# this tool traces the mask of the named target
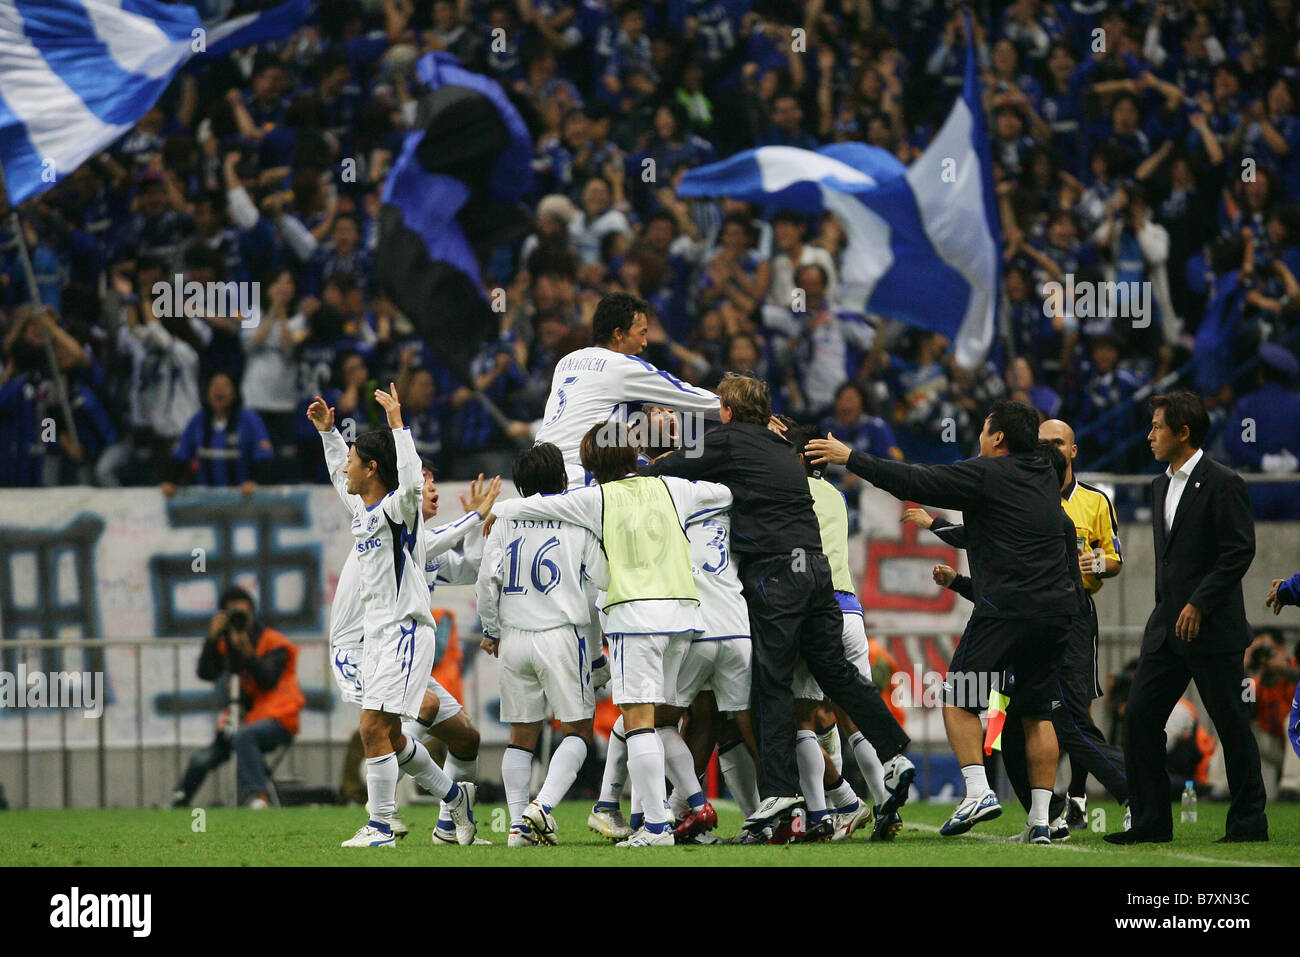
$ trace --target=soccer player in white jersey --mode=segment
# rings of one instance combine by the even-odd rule
[[[593,346],[572,352],[558,362],[536,441],[556,444],[564,455],[570,490],[592,483],[581,464],[579,445],[591,426],[612,420],[627,422],[630,406],[648,403],[718,420],[721,408],[716,395],[685,383],[637,357],[647,346],[649,304],[627,293],[611,293],[600,300],[592,320]]]
[[[591,427],[581,442],[581,462],[600,484],[555,495],[512,500],[495,506],[496,519],[557,519],[587,528],[599,537],[607,558],[610,584],[605,596],[606,637],[610,645],[613,699],[624,714],[629,777],[634,790],[642,795],[645,826],[619,845],[633,847],[674,844],[666,810],[664,753],[655,731],[654,706],[667,702],[667,689],[675,688],[678,669],[690,642],[704,630],[685,530],[688,520],[705,518],[731,506],[730,490],[713,483],[636,476],[636,453],[623,423],[607,423]]]
[[[680,721],[703,691],[711,690],[719,713],[734,722],[743,748],[756,763],[757,750],[749,717],[751,654],[748,608],[730,548],[730,514],[728,510],[687,522],[686,531],[706,631],[691,643],[680,667],[675,689],[668,689],[668,702],[656,709],[656,722],[664,750],[669,781],[674,785],[669,804],[676,817],[675,838],[678,843],[689,842],[717,826],[716,814],[699,787],[694,756],[679,732]],[[645,412],[655,425],[648,433],[659,438],[656,446],[642,450],[647,460],[680,445],[681,421],[672,410],[660,407],[646,407]],[[744,776],[732,773],[726,777],[739,804],[752,810],[758,803],[756,775]]]
[[[438,497],[432,463],[423,462],[422,518],[425,522],[426,563],[425,575],[431,595],[437,583],[462,584],[474,582],[482,549],[481,527],[500,490],[499,478],[485,483],[482,476],[472,482],[469,494],[460,497],[467,514],[457,521],[433,528],[428,524],[437,513]],[[445,743],[449,754],[443,771],[454,780],[476,781],[479,735],[461,704],[433,678],[429,676],[419,718],[403,722],[402,733],[426,746],[433,737]],[[340,573],[330,618],[331,669],[344,701],[360,706],[363,696],[360,673],[364,628],[359,586],[359,553],[352,549]],[[455,830],[444,810],[432,835],[435,843],[457,844]],[[397,838],[406,837],[407,829],[395,811],[390,825]],[[456,547],[468,539],[463,553]],[[489,843],[476,838],[475,843]]]
[[[490,513],[502,486],[499,476],[486,481],[481,473],[472,483],[468,495],[461,493],[460,500],[466,514],[455,521],[437,527],[430,524],[438,511],[436,470],[432,462],[422,459],[424,482],[422,497],[426,559],[424,570],[431,601],[437,585],[468,585],[476,581],[483,550],[482,523]],[[447,754],[442,770],[454,781],[477,782],[480,737],[467,712],[454,697],[430,676],[419,718],[403,724],[403,733],[414,738],[427,747],[433,737],[445,743]],[[444,800],[432,835],[433,843],[454,844],[460,843]],[[491,843],[476,837],[474,844]]]
[[[801,660],[795,669],[795,694],[799,729],[796,736],[796,754],[801,785],[809,811],[808,836],[813,839],[821,832],[835,839],[844,839],[873,816],[873,805],[860,800],[820,743],[814,724],[824,694]],[[873,685],[862,607],[857,597],[848,563],[848,513],[843,494],[810,465],[802,450],[808,441],[818,436],[814,429],[796,426],[791,419],[787,434],[804,462],[824,550],[830,562],[836,598],[843,615],[843,643],[847,659]],[[849,744],[877,807],[883,806],[888,798],[882,765],[872,745],[840,708],[834,707],[835,718],[849,733]],[[896,809],[881,810],[871,837],[873,841],[893,840],[903,825]]]
[[[751,656],[748,609],[736,568],[730,557],[730,515],[726,512],[720,512],[687,523],[686,530],[705,629],[689,646],[678,671],[676,686],[668,689],[668,703],[655,711],[659,735],[663,743],[669,779],[688,806],[685,816],[680,816],[674,833],[679,843],[717,826],[716,814],[699,789],[693,755],[678,731],[678,722],[705,688],[712,689],[720,714],[737,722],[743,742],[756,755],[749,715]],[[756,793],[750,796],[755,807],[759,801]]]
[[[588,580],[603,588],[607,583],[606,561],[599,540],[587,529],[558,520],[499,519],[490,531],[477,584],[477,604],[483,630],[482,649],[501,658],[500,717],[510,725],[510,742],[502,759],[502,775],[510,817],[509,846],[559,843],[552,808],[563,799],[585,761],[592,736],[595,696],[591,673],[593,651],[599,650],[599,635],[590,635],[590,598],[583,582]],[[565,491],[566,477],[561,451],[552,443],[539,443],[517,456],[512,475],[520,496],[554,495]],[[535,799],[530,802],[528,789],[534,752],[548,711],[559,721],[563,739],[551,756],[546,778]]]
[[[409,431],[403,426],[396,388],[390,384],[390,391],[375,390],[375,401],[385,410],[390,429],[363,433],[350,449],[334,427],[334,411],[318,395],[306,413],[321,435],[330,478],[353,517],[352,530],[357,555],[364,635],[360,673],[362,696],[360,730],[366,758],[369,819],[343,847],[394,847],[391,822],[400,767],[432,793],[445,799],[460,844],[472,844],[476,833],[472,812],[474,785],[453,783],[431,758],[422,744],[402,734],[401,721],[419,714],[436,648],[435,625],[429,607],[427,585],[423,576],[425,544],[421,531],[421,472],[419,458]]]

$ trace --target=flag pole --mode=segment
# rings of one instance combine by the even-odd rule
[[[2,163],[0,163],[0,190],[9,202],[11,227],[15,235],[31,302],[35,310],[35,318],[40,324],[42,338],[56,393],[64,418],[67,431],[73,444],[80,445],[77,429],[72,414],[65,381],[59,365],[52,336],[41,320],[43,308],[34,270],[17,206],[12,201]]]

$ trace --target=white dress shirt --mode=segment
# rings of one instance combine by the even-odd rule
[[[1171,478],[1164,505],[1164,516],[1166,532],[1171,529],[1176,514],[1177,508],[1192,472],[1199,462],[1203,455],[1203,450],[1198,449],[1179,469],[1175,474],[1170,467],[1166,468],[1166,476]]]

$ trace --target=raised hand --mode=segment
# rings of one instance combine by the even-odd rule
[[[335,409],[327,405],[322,397],[316,396],[307,411],[307,416],[319,432],[330,432],[334,427]]]
[[[389,428],[398,429],[404,428],[401,413],[401,408],[395,383],[390,382],[389,392],[379,389],[375,389],[375,401],[386,411]]]

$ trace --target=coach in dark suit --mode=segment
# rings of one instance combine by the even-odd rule
[[[1110,843],[1168,842],[1172,837],[1172,814],[1165,763],[1165,723],[1190,680],[1194,680],[1223,746],[1232,798],[1223,842],[1267,841],[1268,833],[1260,758],[1243,695],[1243,652],[1253,638],[1245,616],[1241,581],[1255,553],[1253,517],[1245,483],[1233,470],[1208,458],[1200,448],[1209,430],[1209,419],[1199,399],[1188,391],[1155,396],[1149,440],[1155,459],[1169,465],[1154,481],[1153,513],[1156,583],[1155,607],[1148,619],[1125,716],[1125,755],[1130,783],[1131,830],[1105,836]]]

